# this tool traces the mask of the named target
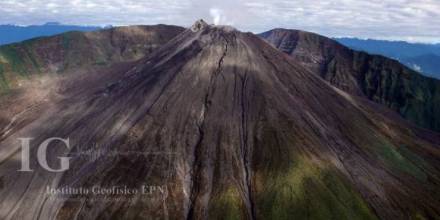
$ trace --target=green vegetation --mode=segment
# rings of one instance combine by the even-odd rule
[[[25,48],[25,53],[27,57],[30,61],[33,67],[33,71],[40,73],[40,66],[37,61],[36,58],[37,56],[35,55],[32,42],[25,42],[23,45],[24,50]]]
[[[71,41],[71,37],[69,32],[67,33],[62,34],[62,46],[65,52],[65,56],[66,56],[63,62],[62,68],[58,71],[59,73],[67,69],[68,67],[68,58],[67,60],[68,52],[70,47]]]
[[[97,58],[89,55],[94,53],[94,49],[89,45],[88,40],[83,33],[79,32],[69,32],[62,35],[62,45],[64,56],[62,67],[59,71],[59,73],[63,73],[65,70],[82,67],[88,65],[99,64],[94,61]]]
[[[426,220],[426,218],[424,217],[422,217],[424,216],[419,213],[417,213],[414,217],[415,220]]]
[[[7,45],[0,48],[0,54],[8,63],[11,67],[11,69],[12,71],[20,74],[24,74],[26,71],[25,72],[24,64],[23,60],[18,51],[17,45],[13,44],[11,45]]]
[[[103,66],[107,65],[107,61],[103,58],[102,57],[98,57],[95,63],[95,65],[98,65]]]
[[[71,40],[70,33],[65,33],[63,34],[62,35],[62,44],[64,49],[67,50],[69,49],[70,42]]]
[[[244,213],[244,205],[240,195],[238,189],[234,187],[230,187],[230,188],[224,191],[218,195],[213,198],[210,202],[210,211],[209,215],[214,216],[219,219],[226,220],[236,220],[245,219]]]
[[[400,153],[403,153],[404,155],[414,157],[411,159],[416,159],[418,162],[418,164],[424,164],[423,160],[419,157],[415,158],[412,153],[407,149],[402,148],[398,149],[387,141],[383,141],[375,146],[373,150],[386,165],[393,169],[403,172],[412,176],[422,181],[426,181],[427,177],[425,173],[418,167]]]
[[[5,74],[4,66],[1,62],[0,64],[0,91],[2,91],[9,88],[7,83],[6,78],[4,74]]]
[[[416,154],[412,152],[405,146],[402,146],[397,149],[400,154],[408,160],[412,162],[414,164],[416,164],[424,169],[433,171],[435,169],[427,163],[424,159],[420,157]]]
[[[406,119],[420,126],[440,132],[440,105],[438,104],[440,100],[440,81],[430,79],[390,61],[378,56],[370,56],[362,52],[353,54],[353,60],[354,70],[360,71],[361,82],[360,86],[367,97],[374,101],[385,105],[398,112]]]
[[[30,42],[24,42],[21,44],[14,44],[2,46],[0,48],[0,92],[4,92],[5,90],[9,89],[13,82],[16,78],[25,78],[30,76],[30,73],[39,72],[39,66],[34,53]],[[7,80],[6,73],[11,74]]]
[[[262,186],[262,192],[258,193],[258,201],[263,219],[364,219],[377,219],[371,211],[365,202],[357,192],[353,190],[348,181],[343,178],[343,176],[330,169],[324,169],[314,164],[310,161],[304,158],[297,158],[295,164],[284,175],[280,174],[270,178],[260,179]]]

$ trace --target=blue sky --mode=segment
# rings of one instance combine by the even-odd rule
[[[307,30],[334,37],[339,36],[346,36],[395,40],[403,40],[415,42],[440,42],[440,0],[370,0],[366,1],[358,0],[258,0],[225,0],[221,1],[199,0],[74,0],[67,1],[60,0],[0,0],[0,24],[16,24],[20,25],[41,24],[51,21],[56,21],[67,24],[94,25],[110,25],[151,24],[163,23],[190,26],[197,18],[203,18],[211,23],[230,24],[244,31],[260,32],[278,27]]]

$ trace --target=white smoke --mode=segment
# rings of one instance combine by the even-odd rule
[[[209,12],[211,17],[212,17],[213,21],[214,24],[216,25],[225,24],[226,22],[226,18],[222,10],[221,10],[217,8],[210,8]]]
[[[191,23],[196,20],[203,19],[209,23],[217,25],[226,25],[233,26],[237,28],[242,28],[244,23],[246,25],[250,23],[254,20],[252,16],[253,12],[249,11],[247,6],[245,4],[245,0],[224,0],[220,1],[216,0],[187,0],[191,3],[188,8],[183,10],[182,13],[187,17],[191,19],[186,23]]]

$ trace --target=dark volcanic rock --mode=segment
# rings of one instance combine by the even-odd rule
[[[419,126],[437,131],[440,131],[440,81],[438,80],[426,77],[408,68],[396,61],[385,57],[351,50],[331,39],[312,33],[294,30],[280,29],[277,29],[260,34],[260,36],[279,49],[295,58],[304,66],[312,70],[313,72],[337,87],[352,94],[363,96],[378,103],[383,104],[396,111],[405,118]]]
[[[394,113],[361,97],[351,95],[329,84],[305,68],[294,59],[280,52],[253,34],[239,32],[230,27],[197,25],[197,28],[189,29],[134,65],[130,70],[109,72],[103,80],[96,80],[98,73],[87,74],[84,79],[58,85],[65,88],[45,109],[46,113],[34,114],[16,131],[7,135],[0,143],[0,173],[3,187],[0,192],[0,218],[5,219],[262,219],[406,219],[419,217],[438,218],[440,213],[440,170],[439,134],[416,128],[403,121]],[[31,162],[34,173],[18,173],[20,152],[16,143],[18,137],[34,137],[33,143],[37,144],[49,137],[69,137],[72,144],[70,169],[63,173],[51,173],[37,167],[35,157]],[[71,196],[55,199],[45,193],[46,187],[102,187],[123,186],[138,188],[143,185],[167,187],[165,192],[146,196],[141,194],[125,195],[118,201],[107,195],[100,197],[93,195]],[[48,152],[49,161],[55,163],[66,148],[55,143]],[[79,156],[75,152],[99,151],[98,156],[93,159]],[[36,146],[32,144],[31,155],[35,154]]]

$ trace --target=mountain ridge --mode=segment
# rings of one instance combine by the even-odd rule
[[[423,55],[429,53],[440,55],[440,51],[438,49],[439,44],[419,43],[414,43],[403,41],[390,41],[386,40],[366,39],[352,38],[344,37],[339,38],[332,38],[340,43],[352,48],[357,47],[360,51],[369,48],[366,52],[377,54],[385,54],[388,50],[388,57],[403,58],[418,56]],[[365,43],[365,46],[358,46],[361,44]]]
[[[0,25],[0,45],[10,44],[38,37],[50,36],[52,35],[61,34],[70,31],[95,31],[103,28],[102,27],[92,26],[68,25],[61,24],[57,22],[47,22],[46,24],[40,25],[21,26],[15,25]]]
[[[412,43],[397,41],[366,40],[351,38],[333,38],[348,47],[353,49],[367,52],[371,54],[377,54],[386,56],[395,59],[413,69],[425,75],[439,79],[440,77],[439,67],[440,59],[436,57],[440,57],[440,49],[439,44],[432,44]],[[428,55],[432,55],[424,59],[420,59]]]
[[[152,52],[154,49],[163,44],[181,32],[183,28],[177,26],[157,25],[144,26],[118,27],[91,32],[69,32],[49,37],[42,37],[33,39],[18,43],[0,46],[0,93],[17,87],[20,80],[35,74],[60,74],[71,71],[76,71],[83,68],[104,66],[119,62],[132,61],[139,59]]]
[[[315,73],[337,87],[351,94],[364,96],[373,101],[387,106],[400,114],[405,118],[422,127],[439,131],[440,127],[440,111],[439,107],[440,93],[440,81],[432,78],[426,77],[404,66],[397,61],[378,55],[370,55],[364,52],[360,52],[352,50],[329,38],[315,34],[296,30],[279,29],[275,29],[259,35],[280,50],[292,56]]]

